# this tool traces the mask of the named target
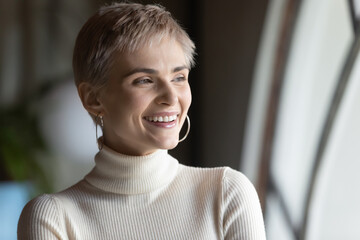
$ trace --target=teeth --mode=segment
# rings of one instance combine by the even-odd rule
[[[165,117],[159,116],[154,116],[146,117],[145,119],[152,122],[169,122],[173,121],[177,119],[177,115],[174,115],[170,116],[163,116]]]

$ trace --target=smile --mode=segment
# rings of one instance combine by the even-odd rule
[[[149,116],[145,117],[146,120],[152,122],[162,122],[166,123],[168,122],[172,122],[176,120],[178,116],[176,115],[172,115],[168,116]]]

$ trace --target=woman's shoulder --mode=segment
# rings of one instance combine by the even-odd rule
[[[58,217],[61,212],[62,212],[64,203],[69,202],[74,192],[79,191],[78,189],[84,188],[81,180],[80,182],[66,189],[59,192],[48,194],[43,194],[36,197],[29,201],[24,207],[22,212],[21,217],[26,218],[32,216],[32,218],[39,218],[51,216],[53,215]]]
[[[35,238],[36,234],[40,232],[45,226],[50,224],[51,226],[59,224],[59,205],[56,197],[52,194],[43,194],[33,199],[26,204],[21,214],[18,224],[18,239],[26,239],[30,238],[30,236]]]
[[[57,202],[57,198],[56,200],[55,194],[43,194],[41,195],[36,197],[29,201],[25,206],[23,210],[23,214],[27,212],[31,212],[33,214],[37,214],[45,211],[45,209],[52,208],[57,208],[58,203]]]
[[[255,189],[253,185],[250,181],[244,174],[237,170],[233,169],[229,167],[216,167],[212,168],[194,167],[181,165],[180,170],[180,174],[182,177],[191,178],[196,180],[201,181],[211,182],[218,186],[223,188],[223,190],[228,191],[230,190],[247,191],[253,192]]]
[[[59,201],[55,194],[43,194],[37,197],[36,197],[28,202],[23,209],[20,218],[19,224],[23,223],[22,222],[26,223],[30,221],[37,221],[46,218],[56,218],[58,217],[61,210]]]
[[[219,214],[222,224],[221,228],[225,238],[234,239],[265,239],[265,232],[263,219],[260,202],[255,188],[249,179],[242,173],[229,167],[207,168],[203,168],[183,167],[183,172],[195,176],[188,184],[196,188],[196,191],[203,197],[200,199],[214,199],[219,205]],[[204,194],[208,196],[210,195],[214,198],[209,197],[203,198]],[[200,179],[200,181],[196,181],[196,179]]]
[[[227,180],[233,180],[237,181],[238,180],[245,183],[245,184],[249,184],[250,183],[248,179],[244,174],[239,171],[229,167],[201,167],[187,166],[180,164],[180,171],[185,172],[183,173],[188,174],[205,177],[219,178]]]
[[[28,202],[23,209],[18,224],[18,239],[39,239],[41,234],[45,234],[47,239],[53,239],[48,236],[62,236],[61,229],[64,229],[65,223],[64,218],[69,210],[73,210],[76,203],[74,196],[84,193],[85,186],[84,181],[81,181],[76,184],[60,192],[39,195]]]
[[[180,164],[179,167],[179,175],[191,178],[202,179],[212,179],[216,180],[221,179],[225,171],[226,171],[227,167],[213,167],[215,168],[204,167],[188,166]]]
[[[240,191],[247,191],[254,192],[255,188],[252,182],[241,172],[228,167],[226,167],[224,171],[223,177],[222,181],[225,188],[229,190],[232,189],[236,189]]]

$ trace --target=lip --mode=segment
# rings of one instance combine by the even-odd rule
[[[142,119],[147,123],[154,126],[168,129],[171,128],[175,127],[178,123],[178,121],[180,113],[177,111],[173,111],[169,112],[159,112],[149,115],[145,115],[147,116]],[[163,117],[168,116],[173,116],[171,115],[175,115],[177,116],[176,120],[175,120],[171,122],[153,122],[146,120],[146,117],[153,117],[158,116],[159,118],[159,116]]]
[[[165,111],[167,112],[163,111],[165,112],[160,112],[154,113],[150,115],[147,115],[143,118],[147,117],[162,116],[162,117],[175,115],[179,116],[179,111]]]

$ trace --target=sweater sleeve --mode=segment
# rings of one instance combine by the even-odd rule
[[[49,195],[42,195],[30,201],[24,208],[21,214],[18,225],[18,240],[31,240],[33,239],[40,240],[66,239],[61,235],[61,230],[59,218],[59,208],[57,202],[55,198]]]
[[[260,203],[256,190],[250,181],[241,173],[230,168],[226,168],[223,178],[223,221],[222,220],[223,228],[223,235],[225,240],[266,240],[264,223]]]

